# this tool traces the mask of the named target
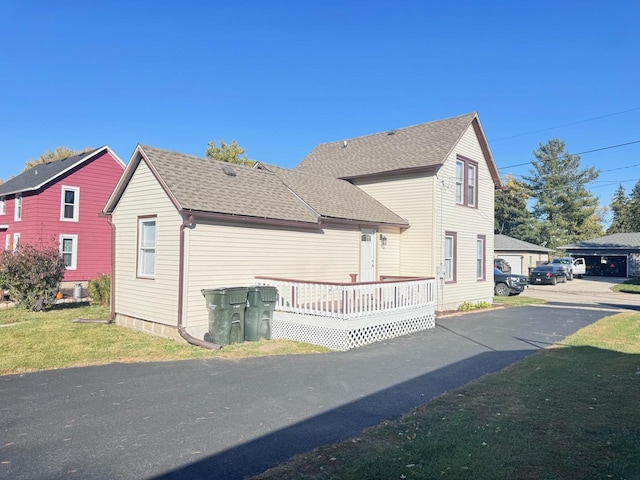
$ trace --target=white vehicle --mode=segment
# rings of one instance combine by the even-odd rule
[[[567,280],[573,280],[574,277],[582,278],[586,273],[586,264],[584,258],[562,257],[558,258],[554,258],[550,263],[555,264],[561,264],[566,266],[567,272]]]

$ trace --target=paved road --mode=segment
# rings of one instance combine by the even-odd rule
[[[118,364],[0,377],[0,478],[23,479],[193,479],[206,478],[232,480],[259,473],[278,462],[318,446],[355,436],[364,428],[398,416],[436,396],[490,372],[496,371],[539,349],[561,341],[566,335],[615,311],[615,307],[564,308],[560,305],[553,307],[528,307],[493,310],[439,319],[435,329],[344,352],[316,355],[269,357],[233,361],[205,360],[140,364]]]

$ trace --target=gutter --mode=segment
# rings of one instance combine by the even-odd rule
[[[194,215],[192,214],[180,225],[179,265],[178,303],[178,320],[177,325],[179,334],[189,343],[198,346],[208,349],[221,349],[222,346],[199,339],[189,334],[183,326],[183,314],[184,292],[184,260],[185,228],[189,227],[194,225]]]

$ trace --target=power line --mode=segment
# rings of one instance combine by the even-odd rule
[[[636,141],[633,141],[621,144],[614,145],[586,151],[574,153],[565,153],[564,156],[575,155],[582,155],[610,149],[618,148],[634,144],[640,143],[640,139]],[[523,166],[531,164],[531,160],[529,162],[518,164],[501,167],[501,169],[514,168],[514,167]],[[621,167],[624,168],[626,167]]]
[[[584,123],[591,121],[609,117],[640,110],[640,107],[636,107],[631,109],[604,115],[583,120],[560,125],[556,126],[514,135],[512,136],[504,137],[489,141],[493,143],[503,140],[515,138],[551,130]]]

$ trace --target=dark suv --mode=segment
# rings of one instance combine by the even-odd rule
[[[497,296],[503,296],[518,295],[527,288],[528,282],[528,277],[524,275],[513,274],[509,273],[504,273],[494,267],[494,294]]]

